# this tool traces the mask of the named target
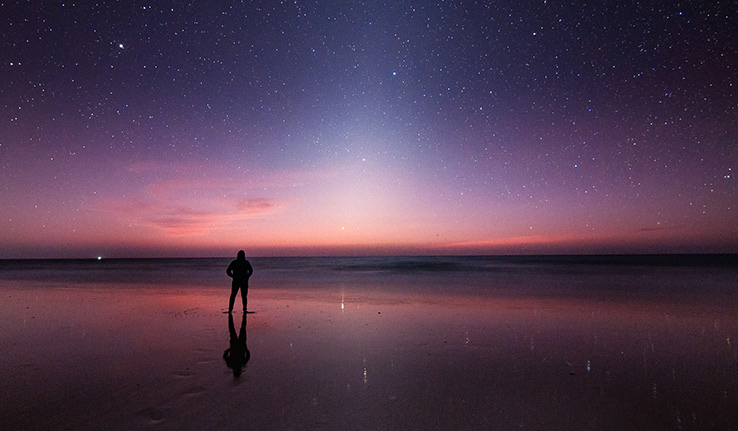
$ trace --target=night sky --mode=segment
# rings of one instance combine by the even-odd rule
[[[738,5],[731,1],[562,2],[558,1],[392,1],[192,1],[6,2],[0,5],[2,57],[0,88],[0,257],[183,256],[231,256],[242,247],[249,255],[738,252],[736,173],[738,158]]]

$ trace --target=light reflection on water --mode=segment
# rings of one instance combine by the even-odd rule
[[[321,289],[262,287],[251,290],[249,297],[257,313],[248,316],[248,341],[252,356],[236,387],[221,357],[229,339],[223,313],[229,289],[162,286],[154,290],[101,287],[3,287],[0,308],[0,327],[4,351],[0,364],[6,390],[0,398],[0,422],[42,428],[63,422],[85,428],[142,428],[143,419],[169,426],[208,428],[210,417],[227,417],[234,428],[245,426],[293,428],[368,429],[379,423],[390,429],[485,429],[489,428],[586,429],[619,429],[734,428],[738,426],[738,365],[733,343],[738,323],[732,296],[657,297],[643,301],[641,297],[506,296],[499,289],[493,294],[452,293],[455,281],[449,277],[444,291],[334,285]],[[92,417],[90,411],[105,413]]]

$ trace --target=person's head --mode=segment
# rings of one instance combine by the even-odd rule
[[[245,252],[243,250],[239,250],[237,254],[237,259],[241,260],[245,260]]]

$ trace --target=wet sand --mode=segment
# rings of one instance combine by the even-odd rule
[[[738,315],[730,305],[716,302],[634,302],[592,298],[575,299],[436,294],[416,290],[400,295],[388,289],[315,290],[251,289],[246,329],[250,361],[237,379],[222,358],[229,345],[228,315],[223,313],[229,290],[170,287],[143,289],[116,286],[55,288],[43,282],[13,285],[8,281],[1,292],[0,327],[2,334],[0,421],[5,429],[143,430],[154,429],[199,429],[438,430],[534,429],[539,430],[738,429]],[[243,315],[238,309],[233,316],[237,329]]]

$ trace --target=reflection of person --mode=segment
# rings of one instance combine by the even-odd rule
[[[239,377],[250,358],[250,353],[247,347],[246,324],[246,313],[243,314],[240,330],[238,336],[236,333],[232,314],[228,313],[228,322],[230,338],[230,347],[224,351],[223,358],[227,364],[228,368],[232,369],[234,377]]]
[[[241,249],[237,254],[237,259],[231,262],[226,271],[227,275],[232,278],[232,288],[229,303],[228,313],[232,312],[236,296],[240,287],[241,293],[243,308],[243,312],[246,313],[247,307],[248,282],[250,277],[253,273],[253,269],[249,261],[245,259],[245,252]]]

